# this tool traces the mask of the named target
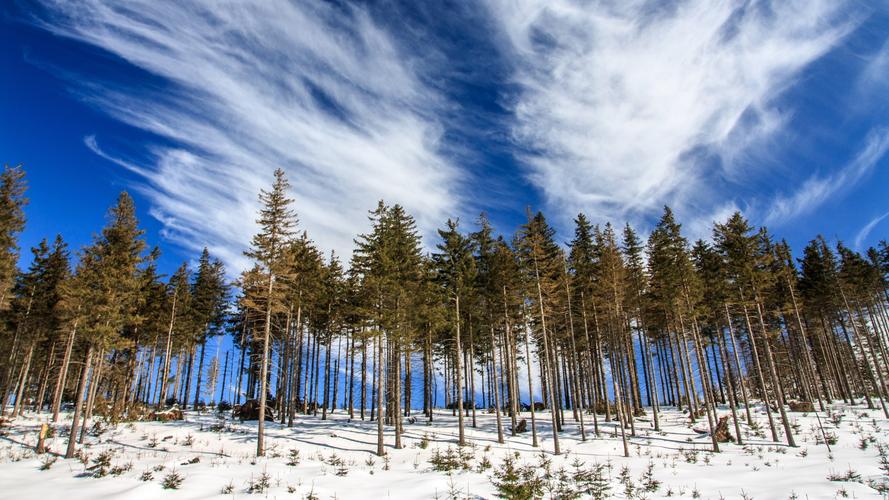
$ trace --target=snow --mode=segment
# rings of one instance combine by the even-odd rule
[[[755,413],[759,431],[745,426],[745,446],[722,442],[722,453],[710,453],[710,438],[694,431],[683,413],[665,409],[661,412],[661,433],[651,430],[649,416],[636,419],[637,437],[630,439],[630,458],[624,458],[618,428],[600,418],[601,437],[593,437],[591,415],[585,418],[589,439],[584,443],[569,410],[565,412],[566,424],[560,439],[563,455],[553,456],[548,412],[537,413],[539,448],[532,448],[528,413],[529,432],[513,437],[508,434],[509,419],[504,417],[505,445],[498,444],[494,416],[479,409],[477,429],[467,420],[466,434],[473,457],[472,470],[449,473],[433,471],[429,460],[433,453],[455,448],[457,419],[447,410],[437,410],[431,426],[418,414],[416,423],[405,422],[404,449],[394,450],[392,428],[385,429],[388,461],[376,456],[376,421],[352,421],[339,409],[325,421],[313,416],[298,416],[293,428],[267,423],[267,457],[254,458],[256,422],[221,421],[214,413],[186,412],[186,421],[121,423],[96,436],[88,436],[84,448],[88,461],[57,458],[47,470],[41,470],[55,455],[36,455],[34,451],[40,427],[50,416],[32,414],[3,424],[0,448],[0,497],[14,499],[63,498],[67,500],[102,498],[152,499],[161,498],[182,499],[246,497],[251,483],[256,483],[267,473],[270,488],[255,495],[261,498],[297,498],[342,499],[494,498],[493,469],[476,470],[485,456],[496,469],[507,455],[518,453],[519,461],[541,471],[541,449],[552,462],[553,470],[563,466],[570,472],[578,459],[586,465],[606,464],[613,498],[627,498],[618,473],[626,465],[637,488],[647,467],[653,463],[654,477],[661,483],[657,491],[640,494],[639,498],[742,498],[765,499],[810,498],[882,498],[867,482],[885,480],[876,444],[889,444],[889,424],[880,411],[836,403],[820,414],[825,433],[838,437],[829,453],[814,413],[789,413],[796,428],[797,448],[771,442],[766,417],[761,410]],[[113,453],[108,476],[93,478],[95,458],[110,449]],[[46,441],[52,453],[64,452],[67,426],[64,419],[56,436]],[[184,478],[178,489],[164,489],[161,482],[173,470]],[[830,481],[827,476],[841,476],[853,471],[851,481]],[[299,465],[289,465],[291,450],[299,450]],[[210,426],[225,424],[221,431]],[[153,478],[141,480],[147,471]]]

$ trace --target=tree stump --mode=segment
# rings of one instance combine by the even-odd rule
[[[38,441],[36,448],[36,454],[42,454],[46,453],[45,440],[47,435],[49,431],[49,427],[47,423],[43,423],[40,430],[39,434]]]
[[[515,430],[516,433],[523,433],[527,431],[527,420],[523,418],[517,424]]]
[[[809,401],[789,401],[788,404],[791,412],[814,412],[815,408],[813,403]]]
[[[734,442],[734,439],[729,430],[728,420],[729,416],[727,415],[719,418],[717,425],[715,429],[715,435],[717,442],[723,443],[724,442]]]

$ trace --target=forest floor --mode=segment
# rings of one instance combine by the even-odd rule
[[[457,420],[448,410],[438,410],[429,426],[420,416],[414,424],[404,423],[403,449],[394,449],[391,427],[386,429],[387,459],[376,457],[376,421],[351,421],[339,410],[325,421],[313,416],[298,416],[293,427],[267,424],[267,457],[255,458],[256,422],[243,423],[208,413],[186,412],[186,421],[123,423],[112,427],[101,425],[87,436],[80,458],[65,460],[54,454],[65,450],[65,426],[47,442],[50,453],[39,456],[34,451],[40,425],[49,415],[32,416],[6,422],[0,433],[0,497],[9,499],[178,498],[245,497],[251,493],[260,498],[374,499],[495,498],[498,490],[494,485],[506,459],[513,459],[518,476],[537,482],[547,498],[570,498],[573,491],[599,491],[601,498],[723,498],[764,499],[881,498],[877,486],[889,484],[889,471],[882,470],[879,448],[889,446],[889,423],[880,411],[837,403],[819,414],[823,432],[815,413],[790,413],[798,446],[794,448],[772,442],[765,412],[754,411],[755,427],[744,426],[744,446],[723,442],[720,453],[711,453],[709,436],[696,432],[685,414],[666,409],[661,412],[661,431],[655,433],[647,416],[636,420],[637,437],[630,438],[630,458],[624,458],[618,428],[599,417],[600,437],[593,437],[591,416],[585,417],[589,439],[583,443],[570,411],[565,411],[566,425],[559,438],[563,454],[554,457],[548,412],[536,414],[540,448],[532,448],[528,413],[529,432],[513,437],[508,434],[509,418],[504,418],[505,444],[498,444],[494,416],[478,410],[476,429],[466,418],[468,446],[456,451]],[[706,417],[694,425],[699,429],[706,427]]]

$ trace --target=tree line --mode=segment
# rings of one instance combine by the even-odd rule
[[[254,263],[230,284],[224,266],[204,249],[193,270],[185,263],[167,278],[157,271],[158,248],[148,249],[131,199],[124,191],[110,210],[106,227],[73,257],[61,237],[36,245],[29,269],[19,272],[17,238],[25,223],[26,187],[22,168],[6,166],[0,179],[0,332],[2,412],[15,417],[27,412],[51,412],[53,422],[71,419],[66,457],[72,457],[95,417],[117,422],[174,405],[201,410],[209,403],[220,409],[250,401],[258,406],[257,455],[263,455],[266,420],[292,427],[297,414],[325,419],[338,409],[346,418],[376,421],[378,455],[384,455],[387,435],[395,448],[401,448],[404,421],[431,420],[445,407],[457,419],[459,445],[466,444],[465,426],[476,427],[480,411],[494,414],[498,441],[524,431],[529,417],[531,444],[539,446],[538,419],[549,421],[553,453],[560,454],[559,436],[570,425],[585,440],[602,435],[601,422],[612,422],[629,457],[628,441],[641,425],[660,430],[659,413],[666,407],[679,409],[708,430],[714,451],[719,451],[718,426],[732,424],[738,444],[742,444],[741,424],[754,424],[754,407],[764,410],[772,440],[796,446],[788,412],[794,408],[824,409],[834,399],[881,409],[886,414],[889,325],[889,247],[885,241],[862,254],[818,236],[795,259],[788,244],[736,213],[713,226],[711,241],[688,241],[668,206],[645,242],[631,226],[598,225],[578,214],[572,240],[562,246],[542,213],[528,211],[526,221],[512,237],[499,236],[483,213],[469,231],[451,219],[439,231],[433,252],[425,252],[415,220],[400,205],[381,202],[369,214],[369,232],[357,236],[349,264],[321,251],[300,227],[284,173],[276,170],[272,186],[259,194],[258,230],[244,254]],[[231,349],[219,352],[223,335],[231,338]],[[205,352],[214,337],[217,352]]]

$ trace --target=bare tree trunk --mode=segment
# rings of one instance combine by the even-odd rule
[[[93,350],[93,346],[89,343],[76,393],[74,405],[74,409],[65,458],[69,459],[74,457],[76,441],[80,423],[80,417],[83,404],[83,399],[89,370],[90,372]]]
[[[348,383],[348,405],[349,421],[354,420],[354,382],[355,360],[355,332],[353,328],[350,333],[349,346],[349,359],[350,361]]]
[[[193,408],[197,411],[200,400],[203,370],[205,354],[205,350],[207,341],[206,335],[201,343],[201,344],[197,374],[195,393]],[[205,333],[207,331],[207,327],[205,324],[204,331]]]
[[[50,350],[46,357],[46,361],[40,377],[41,382],[37,397],[33,408],[35,412],[42,412],[44,404],[45,394],[49,379],[52,366],[52,362],[55,355],[56,343],[54,340],[51,344]]]
[[[774,441],[779,441],[777,431],[772,414],[768,391],[762,371],[758,351],[756,344],[755,335],[751,325],[746,305],[743,305],[743,309],[752,353],[753,362],[757,373],[757,377],[762,391],[762,397],[764,404],[764,409],[768,418],[771,433]]]
[[[715,399],[710,381],[710,375],[704,357],[703,347],[699,337],[697,323],[696,319],[692,316],[692,337],[697,359],[698,365],[700,371],[704,398],[704,405],[707,413],[708,425],[714,452],[719,452],[719,446],[715,431],[717,419]],[[686,301],[689,306],[690,302],[686,293]],[[680,325],[682,325],[682,317],[680,314]]]
[[[504,435],[502,426],[501,415],[500,391],[495,389],[494,391],[494,398],[495,414],[498,438],[498,443],[503,444],[504,442]],[[494,331],[493,320],[490,327],[491,331],[491,338],[492,360],[495,372],[497,363],[496,358],[495,331]]]
[[[792,447],[796,447],[787,413],[786,414],[784,393],[778,377],[763,316],[762,309],[757,299],[757,310],[759,318],[760,326],[763,332],[763,337],[766,353],[766,358],[771,377],[779,411],[785,431],[788,445]]]
[[[555,402],[555,398],[553,392],[556,389],[554,385],[554,377],[551,371],[552,367],[552,363],[550,359],[549,342],[546,327],[546,321],[537,260],[535,255],[534,259],[535,269],[535,274],[538,296],[539,311],[541,318],[541,328],[544,344],[544,355],[542,371],[547,373],[546,381],[548,385],[547,389],[551,416],[552,430],[554,445],[554,454],[559,456],[560,452],[558,437],[558,429]]]
[[[593,345],[590,338],[586,311],[585,298],[583,290],[581,290],[581,306],[584,330],[587,346],[587,355],[590,366],[591,373],[594,379],[597,378],[597,365],[594,361],[593,352]],[[595,436],[600,436],[597,413],[598,411],[598,391],[594,386],[591,391],[592,399],[592,410],[594,429]],[[657,413],[655,413],[655,422],[657,422]],[[604,404],[607,408],[607,399]]]
[[[612,355],[611,363],[612,375],[612,384],[616,402],[615,406],[615,410],[617,414],[618,425],[620,429],[622,442],[624,451],[624,456],[629,458],[629,451],[624,422],[622,399],[620,385],[617,380],[615,362]]]
[[[265,456],[264,444],[265,415],[267,398],[267,381],[269,352],[271,331],[271,313],[273,294],[274,279],[274,274],[269,271],[268,276],[267,300],[264,329],[263,344],[263,348],[260,371],[260,394],[258,424],[257,447],[257,456]]]
[[[455,354],[456,368],[457,405],[458,423],[458,445],[463,447],[466,443],[465,441],[464,426],[463,403],[464,396],[463,392],[461,364],[461,359],[462,350],[460,334],[460,330],[461,320],[459,295],[455,295],[456,324]]]
[[[731,344],[738,376],[739,384],[741,388],[742,397],[744,402],[747,420],[748,425],[752,425],[753,421],[749,403],[749,402],[744,373],[741,368],[740,359],[738,352],[738,345],[736,341],[727,303],[724,304],[727,323],[729,331]]]
[[[243,339],[241,347],[241,353],[239,365],[238,376],[237,375],[236,399],[235,404],[240,404],[241,400],[242,391],[243,375],[245,368],[246,347],[246,339]]]
[[[300,372],[302,365],[302,302],[301,304],[302,290],[299,294],[300,301],[297,306],[296,320],[292,328],[296,329],[294,341],[296,344],[292,350],[294,353],[292,362],[295,366],[292,369],[290,381],[290,393],[288,409],[288,426],[292,427],[295,416],[296,406],[300,390]]]
[[[813,386],[817,376],[814,367],[815,365],[810,348],[806,332],[799,310],[795,295],[794,287],[788,275],[787,281],[795,318],[800,332],[802,348],[805,360],[804,364],[812,380]],[[822,411],[824,410],[824,405],[820,397],[818,397],[819,405]],[[816,396],[818,393],[817,388],[813,387]]]
[[[362,337],[361,375],[360,386],[361,387],[360,398],[360,417],[362,421],[365,420],[366,394],[367,356],[367,341],[366,337]]]
[[[720,325],[717,329],[716,335],[718,338],[719,346],[718,346],[725,371],[725,375],[728,383],[729,402],[737,438],[737,445],[743,445],[743,440],[741,434],[740,426],[737,414],[737,405],[735,384],[732,375],[730,366],[728,362],[728,356],[723,332]]]
[[[79,442],[81,445],[84,440],[86,431],[88,427],[88,422],[93,413],[96,397],[103,373],[105,350],[101,349],[96,359],[96,366],[90,379],[83,421],[80,431]]]
[[[326,351],[324,371],[324,386],[323,395],[322,420],[326,420],[327,418],[329,391],[329,378],[331,364],[332,344],[332,340],[328,338],[326,347]]]
[[[57,423],[59,420],[61,404],[73,347],[77,329],[78,320],[75,320],[72,329],[67,338],[65,351],[53,394],[53,404],[52,408],[53,414],[53,422]]]
[[[392,418],[395,429],[395,449],[402,449],[402,426],[401,395],[401,383],[402,377],[400,355],[400,342],[396,341],[391,348],[392,351],[390,369],[393,373],[393,388],[392,397],[393,407],[391,413]]]
[[[15,403],[12,414],[12,417],[21,416],[25,406],[22,400],[24,397],[32,358],[35,347],[36,341],[31,341],[27,354],[19,376],[19,381],[17,385],[17,389]]]
[[[529,346],[530,342],[531,331],[530,326],[526,324],[525,347],[527,374],[529,393],[529,400],[531,416],[532,438],[532,447],[539,447],[536,426],[535,408],[534,399],[533,378],[531,372],[531,359]],[[526,318],[527,316],[527,312],[525,312]]]
[[[337,348],[336,355],[334,359],[333,375],[333,389],[331,403],[331,412],[336,412],[337,404],[339,381],[339,366],[341,355],[342,341],[342,337],[341,335],[337,337]]]
[[[167,335],[164,358],[163,375],[161,380],[159,400],[157,404],[158,407],[162,407],[165,403],[166,394],[169,375],[172,343],[172,333],[175,319],[178,294],[174,293],[170,319]]]
[[[382,333],[379,333],[376,340],[377,346],[377,360],[375,364],[377,398],[376,396],[377,406],[377,455],[382,457],[385,453],[384,447],[383,410],[383,374],[382,370],[383,348]]]
[[[841,286],[838,286],[843,300],[849,321],[851,323],[855,337],[861,351],[869,377],[880,401],[885,415],[889,418],[889,410],[887,410],[882,384],[882,375],[881,373],[879,383],[874,373],[874,368],[879,372],[878,358],[874,357],[874,365],[872,366],[864,346],[864,337],[860,332],[854,317],[852,313],[852,309]]]

